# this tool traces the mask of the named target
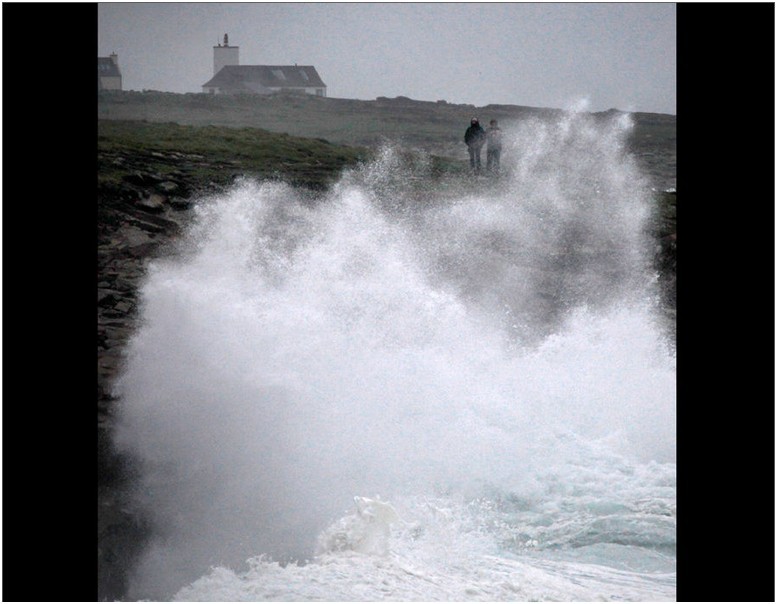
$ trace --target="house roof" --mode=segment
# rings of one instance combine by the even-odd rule
[[[120,77],[121,75],[118,67],[111,58],[98,57],[97,59],[98,77]]]
[[[249,66],[229,65],[224,67],[211,79],[202,86],[249,92],[261,92],[271,88],[326,87],[313,66]]]

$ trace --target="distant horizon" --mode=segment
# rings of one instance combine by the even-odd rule
[[[676,114],[676,6],[672,3],[196,3],[183,2],[145,3],[98,2],[98,57],[117,53],[125,89],[196,93],[213,75],[213,50],[228,33],[230,44],[240,48],[240,65],[313,65],[327,86],[327,97],[360,100],[405,96],[413,100],[480,106],[491,104],[584,110],[597,113],[612,108],[625,112]]]

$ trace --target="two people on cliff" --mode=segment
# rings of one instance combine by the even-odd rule
[[[500,167],[502,144],[501,130],[496,119],[492,119],[487,130],[482,128],[477,117],[473,117],[469,126],[465,132],[464,141],[468,148],[470,163],[470,168],[478,175],[481,171],[481,151],[483,146],[486,145],[486,168],[487,172],[497,174],[499,173]]]

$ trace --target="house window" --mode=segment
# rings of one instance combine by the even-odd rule
[[[304,69],[300,69],[300,73],[303,78],[305,81],[309,81],[309,78],[307,74]]]
[[[319,96],[323,96],[323,89],[316,89],[316,95]]]
[[[286,79],[285,75],[282,70],[278,69],[273,69],[272,72],[275,76],[277,78],[281,80],[285,80]]]

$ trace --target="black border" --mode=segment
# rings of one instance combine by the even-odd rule
[[[2,601],[97,601],[96,548],[97,541],[95,385],[96,381],[96,106],[94,62],[97,50],[97,3],[3,3],[3,269],[3,460]]]
[[[678,46],[677,173],[678,206],[677,317],[678,400],[678,470],[677,547],[678,601],[774,601],[775,556],[774,343],[775,210],[774,121],[774,3],[681,3],[677,5]]]

